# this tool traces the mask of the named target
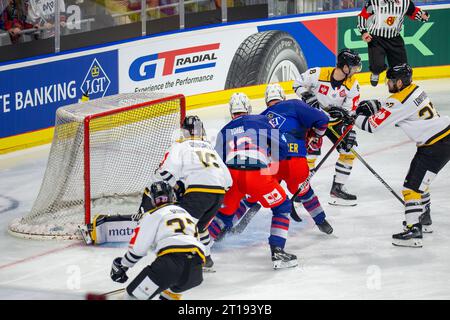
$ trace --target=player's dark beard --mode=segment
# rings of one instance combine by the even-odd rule
[[[400,90],[395,82],[394,84],[393,82],[393,86],[391,88],[389,85],[389,92],[392,93],[396,93],[400,91]]]

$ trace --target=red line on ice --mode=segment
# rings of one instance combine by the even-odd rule
[[[51,250],[32,256],[16,261],[4,265],[0,265],[0,270],[26,262],[45,256],[54,253],[59,252],[72,247],[76,246],[80,246],[80,243],[76,242],[78,243],[73,243],[69,245],[55,249]]]

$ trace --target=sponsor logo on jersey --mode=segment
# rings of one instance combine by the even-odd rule
[[[329,90],[329,87],[325,86],[326,85],[321,84],[319,88],[319,93],[324,94],[322,95],[327,95]]]
[[[369,118],[369,122],[373,127],[377,127],[385,120],[391,115],[391,112],[385,109],[380,109],[380,111],[372,117]]]
[[[270,205],[274,204],[283,200],[283,197],[280,192],[276,189],[274,189],[274,190],[267,194],[263,195],[264,198],[268,203]]]
[[[95,98],[104,97],[105,94],[111,82],[108,76],[96,58],[95,57],[82,83],[80,88],[83,93],[88,94],[90,98]]]
[[[342,89],[339,93],[340,97],[346,97],[346,94],[345,89]]]
[[[156,77],[157,67],[161,65],[162,73],[160,76],[168,76],[174,74],[215,67],[217,58],[216,54],[220,46],[219,42],[210,44],[172,50],[163,52],[150,54],[136,59],[131,63],[129,70],[129,77],[134,81],[142,81],[152,79]]]
[[[391,16],[387,18],[386,21],[385,21],[388,26],[392,26],[395,22],[396,21],[396,17],[395,16]]]
[[[271,111],[267,113],[266,116],[269,120],[270,125],[274,128],[279,128],[283,125],[286,120],[286,118],[278,114]]]

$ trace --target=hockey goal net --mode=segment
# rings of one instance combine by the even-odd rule
[[[29,214],[12,222],[8,230],[15,235],[30,238],[49,238],[70,239],[79,238],[77,231],[79,225],[90,223],[92,214],[136,213],[139,205],[143,189],[151,184],[154,172],[174,139],[174,133],[178,132],[185,115],[185,99],[183,95],[172,95],[149,93],[135,93],[133,94],[121,94],[62,107],[57,110],[54,136],[51,147],[46,172],[38,196]]]

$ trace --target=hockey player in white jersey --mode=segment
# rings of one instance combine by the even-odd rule
[[[202,267],[205,260],[204,247],[198,240],[197,226],[197,219],[193,217],[184,209],[174,204],[175,198],[172,188],[165,181],[159,181],[152,184],[150,188],[145,190],[141,206],[143,214],[131,238],[128,250],[123,257],[114,258],[110,275],[113,281],[123,283],[128,281],[127,270],[131,268],[151,250],[155,252],[157,257],[152,263],[144,268],[126,287],[125,299],[136,299],[147,300],[160,298],[162,300],[181,300],[181,293],[201,284],[203,280]]]
[[[206,248],[206,260],[205,269],[211,270],[213,266],[213,262],[210,255],[210,246],[212,245],[207,227],[216,214],[222,204],[225,193],[232,185],[232,179],[228,169],[210,143],[206,138],[206,134],[201,120],[196,116],[187,116],[182,125],[182,137],[176,142],[171,147],[166,153],[162,162],[156,172],[157,176],[174,187],[180,206],[187,210],[192,216],[199,220],[198,227],[200,235],[200,239]]]
[[[312,68],[301,74],[300,78],[294,81],[293,88],[296,93],[303,101],[312,106],[327,111],[332,107],[341,107],[349,111],[355,110],[360,98],[359,85],[353,74],[361,71],[361,59],[358,53],[352,50],[344,49],[338,53],[336,67],[332,67]],[[349,151],[356,144],[356,134],[353,129],[340,144],[337,149],[339,156],[335,166],[335,174],[332,187],[330,193],[331,199],[329,203],[334,205],[355,206],[357,198],[355,195],[348,193],[344,186],[348,179],[352,169],[355,156]],[[329,126],[340,134],[345,130],[346,126],[340,121],[336,119],[330,119]],[[309,151],[307,157],[310,169],[314,168],[317,157],[320,155],[320,149],[313,151]],[[333,143],[337,141],[337,137],[328,129],[325,134]]]
[[[355,123],[360,128],[371,133],[375,133],[389,126],[396,126],[401,128],[411,140],[415,141],[417,145],[417,151],[412,161],[403,186],[403,194],[405,205],[405,228],[404,232],[393,235],[393,244],[399,246],[422,247],[422,232],[426,229],[430,231],[431,226],[429,186],[438,173],[450,160],[450,118],[446,116],[440,116],[426,93],[417,85],[412,82],[412,68],[406,64],[402,64],[390,68],[387,73],[389,91],[392,95],[383,103],[376,101],[362,102],[356,110],[357,117]]]

